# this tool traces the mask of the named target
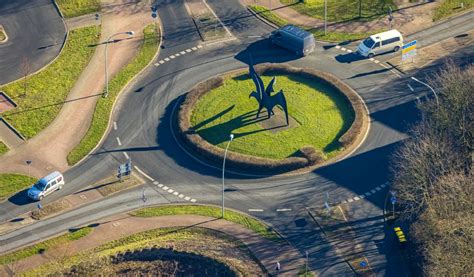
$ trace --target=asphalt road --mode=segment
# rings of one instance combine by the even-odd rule
[[[52,0],[0,0],[0,25],[3,25],[8,36],[8,41],[0,45],[0,85],[16,80],[24,76],[26,71],[30,74],[42,68],[55,58],[59,53],[66,38],[66,28],[57,10],[54,6]]]
[[[408,274],[396,250],[382,215],[388,186],[379,187],[390,180],[389,157],[407,134],[407,127],[418,119],[416,99],[427,93],[426,89],[412,82],[413,92],[407,86],[409,78],[383,65],[359,57],[330,44],[320,44],[311,56],[298,58],[281,49],[273,47],[265,38],[273,29],[249,14],[236,0],[209,0],[209,4],[237,39],[212,45],[202,44],[181,1],[161,1],[158,9],[164,32],[163,47],[157,61],[199,45],[203,46],[160,65],[152,67],[127,91],[113,117],[118,129],[111,130],[101,147],[84,162],[64,174],[69,185],[45,200],[46,203],[75,192],[95,181],[113,174],[120,163],[131,157],[133,164],[152,179],[196,200],[200,203],[221,204],[221,169],[203,164],[187,154],[177,143],[172,133],[173,116],[181,96],[200,81],[235,69],[247,67],[246,63],[250,52],[255,62],[287,62],[291,65],[325,70],[341,78],[362,96],[370,111],[371,127],[367,138],[358,150],[345,159],[310,173],[296,176],[255,177],[227,172],[226,177],[226,206],[245,212],[264,220],[288,238],[303,254],[308,251],[310,268],[322,275],[353,275],[351,269],[343,260],[344,255],[322,233],[307,214],[307,207],[321,207],[328,193],[330,204],[351,200],[352,226],[356,234],[356,243],[361,246],[373,269],[381,276],[396,276]],[[0,237],[6,242],[4,251],[79,225],[99,222],[105,216],[139,207],[142,188],[133,190],[41,222],[33,226]],[[17,215],[35,208],[36,204],[28,201],[23,192],[0,204],[0,221],[9,220]],[[149,179],[146,189],[150,204],[188,202],[158,187]],[[117,136],[122,141],[120,146],[117,142]],[[354,45],[342,45],[351,49]]]

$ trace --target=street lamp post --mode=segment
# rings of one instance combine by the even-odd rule
[[[108,45],[111,41],[112,38],[117,35],[126,34],[130,36],[133,36],[134,32],[132,31],[129,31],[125,32],[119,32],[109,36],[106,42],[105,49],[105,71],[106,87],[106,91],[104,95],[104,97],[108,97],[109,90],[108,77],[108,68],[107,51]]]
[[[32,162],[31,160],[26,160],[26,162],[28,170],[28,175],[30,178],[30,166]]]
[[[327,32],[327,0],[325,0],[324,3],[324,33],[326,36]]]
[[[435,90],[430,86],[426,83],[421,81],[418,79],[414,77],[411,77],[411,79],[427,87],[432,91],[434,95],[438,106],[439,106],[439,101],[438,96]]]
[[[232,134],[230,134],[230,139],[226,147],[223,161],[222,176],[222,218],[224,218],[224,201],[225,183],[225,164],[227,153],[229,146],[232,141],[234,137],[234,135]]]

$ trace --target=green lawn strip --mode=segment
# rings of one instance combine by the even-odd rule
[[[174,205],[170,206],[166,206],[150,207],[129,213],[134,216],[143,217],[151,217],[173,215],[199,215],[217,218],[221,218],[221,209],[217,207],[196,205]],[[225,214],[224,219],[241,225],[257,233],[266,238],[277,242],[281,241],[281,239],[276,232],[273,231],[267,226],[258,220],[244,214],[229,210],[225,210]]]
[[[277,132],[267,129],[255,120],[258,105],[254,98],[249,98],[250,92],[256,89],[248,74],[225,78],[224,85],[207,93],[200,98],[193,109],[191,116],[191,124],[198,134],[210,143],[222,148],[227,146],[228,138],[231,132],[235,137],[229,148],[231,151],[254,156],[276,159],[281,159],[297,155],[302,147],[311,146],[320,151],[328,158],[335,156],[342,150],[338,141],[339,137],[346,132],[353,122],[354,116],[352,108],[348,102],[336,89],[317,80],[308,78],[299,75],[273,74],[269,73],[261,76],[265,84],[269,83],[272,77],[276,75],[275,91],[284,90],[286,97],[289,115],[298,123],[288,129]]]
[[[69,18],[78,16],[86,14],[100,11],[100,0],[56,0],[56,2],[64,16],[64,17]]]
[[[350,41],[363,39],[375,33],[381,32],[382,30],[370,31],[372,32],[352,33],[328,32],[324,35],[324,29],[320,28],[311,28],[300,26],[303,29],[312,33],[315,37],[317,39],[325,41],[334,42]],[[262,17],[272,23],[273,23],[279,27],[286,26],[289,22],[272,12],[268,9],[262,6],[251,5],[249,8]]]
[[[7,198],[14,193],[30,186],[35,182],[38,180],[36,179],[28,176],[16,174],[0,174],[0,201],[5,199]]]
[[[6,39],[6,35],[4,31],[1,29],[0,30],[0,42],[1,42]]]
[[[361,1],[353,0],[327,0],[327,18],[328,22],[339,22],[351,20],[357,20],[368,21],[387,14],[390,7],[394,10],[397,8],[393,0],[359,0]],[[283,4],[290,5],[290,7],[302,14],[319,19],[324,20],[324,4],[325,0],[307,0],[303,1],[295,0],[279,0]],[[360,18],[359,15],[359,3],[362,4]]]
[[[147,65],[154,56],[158,49],[159,39],[160,38],[158,26],[151,24],[144,29],[144,42],[139,52],[128,65],[124,68],[114,77],[109,82],[109,94],[107,98],[100,97],[97,102],[92,121],[90,126],[86,134],[79,144],[69,153],[67,158],[69,165],[73,165],[87,155],[99,142],[106,130],[109,122],[109,116],[112,110],[113,105],[119,93],[129,81]]]
[[[474,0],[443,0],[445,1],[440,1],[441,3],[435,8],[433,16],[433,21],[441,20],[442,19],[450,16],[457,13],[465,11],[474,7]],[[461,3],[463,3],[464,7],[463,9],[459,8],[461,7]]]
[[[9,150],[8,146],[1,141],[0,142],[0,155],[6,154],[5,153]]]
[[[58,114],[69,92],[73,87],[83,70],[87,65],[96,47],[90,47],[98,42],[99,38],[100,27],[96,26],[77,29],[70,31],[69,35],[63,50],[55,61],[42,71],[27,78],[27,87],[25,95],[23,78],[13,83],[0,88],[16,101],[18,107],[8,111],[2,115],[26,138],[31,138],[50,124]]]
[[[74,231],[39,243],[31,246],[28,246],[20,250],[16,251],[0,256],[0,264],[4,265],[5,264],[12,263],[46,251],[62,245],[69,242],[77,240],[88,235],[92,231],[92,227],[85,227]]]

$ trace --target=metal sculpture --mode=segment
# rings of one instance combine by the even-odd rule
[[[253,67],[253,62],[250,56],[249,73],[256,87],[257,92],[253,91],[248,97],[254,97],[257,101],[259,105],[257,114],[255,118],[258,118],[261,111],[264,107],[267,111],[268,119],[274,114],[273,109],[276,105],[280,105],[285,113],[286,119],[286,125],[289,125],[289,122],[287,106],[287,102],[282,90],[275,94],[271,95],[274,91],[273,87],[276,82],[276,77],[273,77],[266,89],[262,80]]]

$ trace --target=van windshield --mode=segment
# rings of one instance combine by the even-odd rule
[[[374,39],[373,41],[370,37],[366,39],[363,42],[363,43],[366,47],[371,48],[374,46],[375,42]]]
[[[46,182],[42,182],[41,180],[34,184],[34,187],[37,188],[37,189],[42,191],[45,187],[46,186]]]

